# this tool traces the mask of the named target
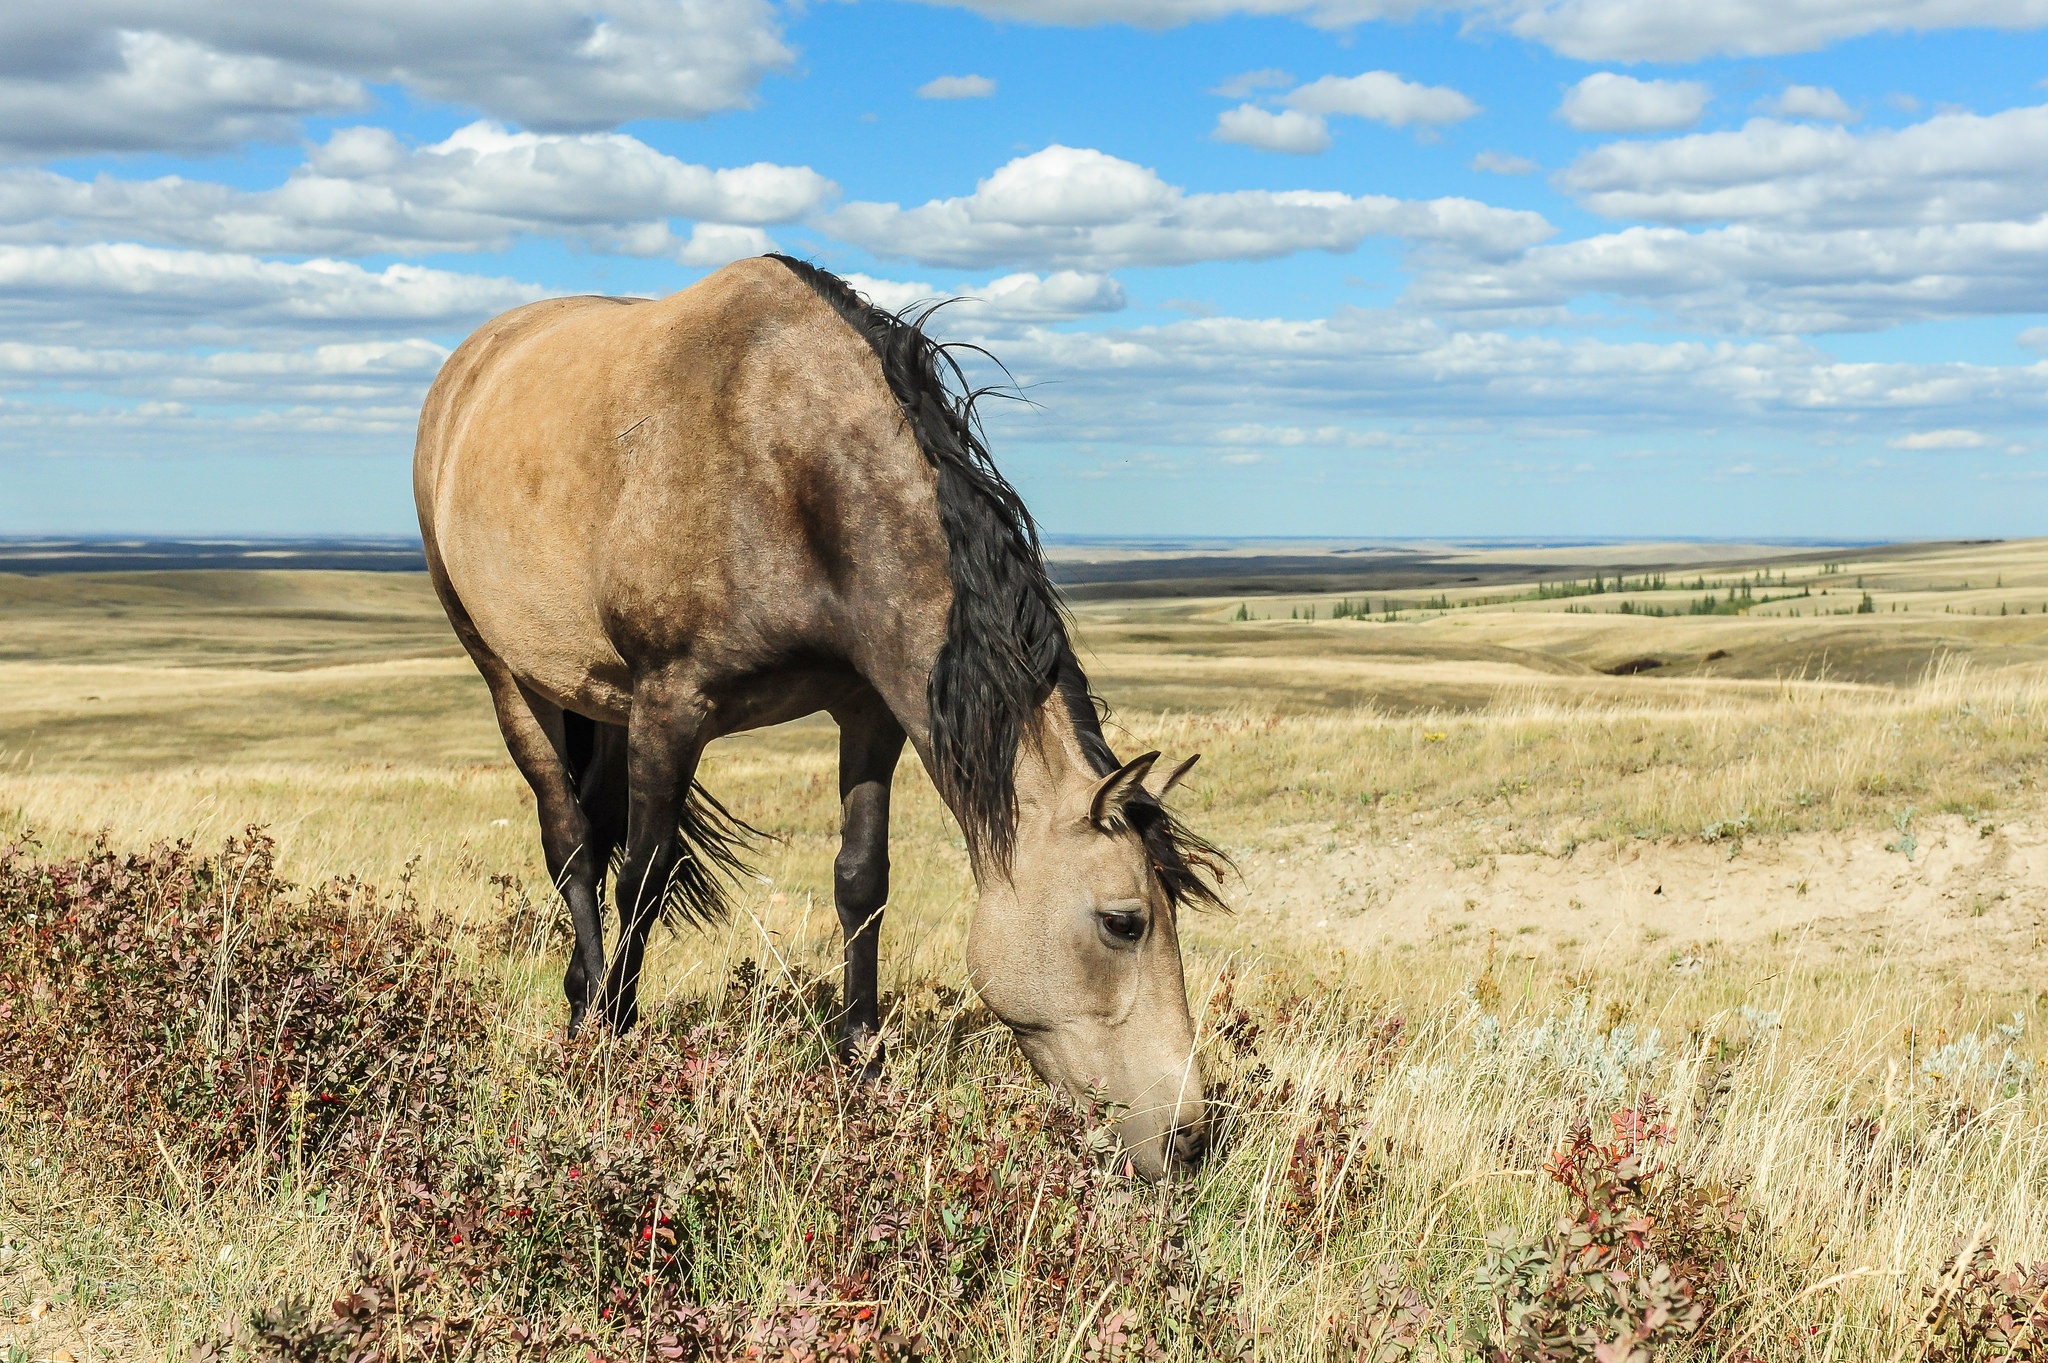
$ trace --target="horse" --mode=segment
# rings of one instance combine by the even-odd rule
[[[882,1072],[877,950],[888,891],[890,786],[907,740],[962,829],[978,894],[967,950],[970,982],[1050,1085],[1107,1100],[1131,1165],[1155,1179],[1200,1156],[1207,1112],[1176,927],[1183,906],[1218,906],[1226,858],[1169,811],[1164,798],[1196,760],[1163,770],[1156,751],[1121,762],[1109,747],[1029,510],[990,457],[961,365],[915,315],[883,311],[834,274],[782,254],[740,260],[665,298],[563,297],[522,306],[483,325],[446,360],[422,405],[413,484],[431,580],[453,628],[487,685],[509,753],[535,794],[544,858],[575,927],[564,983],[571,1037],[595,1017],[622,1032],[634,1025],[646,938],[655,920],[719,920],[753,832],[695,780],[700,753],[711,739],[824,711],[838,723],[841,835],[833,895],[845,942],[836,1054],[868,1080]],[[620,927],[607,965],[600,905],[610,875]]]

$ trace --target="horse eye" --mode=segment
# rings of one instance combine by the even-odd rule
[[[1103,931],[1115,942],[1126,944],[1136,943],[1143,938],[1146,930],[1145,915],[1135,912],[1106,912],[1099,915]]]

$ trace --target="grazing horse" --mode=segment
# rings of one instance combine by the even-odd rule
[[[1175,925],[1181,904],[1215,904],[1220,854],[1169,814],[1162,798],[1194,761],[1155,775],[1156,752],[1121,763],[1108,746],[1025,506],[988,457],[956,364],[914,321],[877,309],[836,276],[784,256],[739,261],[665,300],[567,297],[523,306],[484,325],[446,361],[422,409],[413,482],[431,578],[452,625],[489,687],[508,750],[535,793],[547,865],[569,907],[576,939],[565,980],[572,1035],[595,1008],[618,1030],[632,1026],[647,931],[662,913],[702,922],[718,918],[749,830],[693,779],[708,740],[826,710],[839,725],[842,834],[833,891],[846,942],[839,1054],[871,1077],[880,1071],[877,946],[888,885],[887,825],[892,778],[907,737],[963,830],[980,896],[967,947],[972,983],[1049,1083],[1121,1104],[1119,1136],[1137,1168],[1154,1177],[1200,1152],[1205,1107]],[[611,871],[621,928],[607,969],[599,904]]]

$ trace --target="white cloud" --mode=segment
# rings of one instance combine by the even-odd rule
[[[1434,125],[1458,122],[1480,113],[1480,107],[1457,89],[1411,82],[1390,71],[1374,70],[1352,77],[1325,76],[1289,92],[1285,98],[1291,108],[1318,115],[1342,114],[1364,118],[1399,128],[1415,124]]]
[[[967,201],[969,214],[978,220],[1014,226],[1053,227],[1088,227],[1120,222],[1166,207],[1178,195],[1153,170],[1092,149],[1079,149],[1056,144],[1037,153],[1011,160],[980,183],[974,196]]]
[[[921,281],[901,281],[875,277],[859,272],[846,272],[840,276],[876,306],[893,313],[930,305],[953,295]]]
[[[1060,26],[1089,27],[1120,23],[1154,31],[1243,14],[1296,16],[1322,27],[1337,28],[1383,18],[1405,19],[1437,6],[1431,0],[925,0],[933,4],[966,9],[994,18]]]
[[[1880,32],[1924,32],[1967,27],[2034,29],[2048,23],[2048,0],[1771,0],[1717,0],[1710,4],[1675,4],[1660,0],[1508,0],[1481,10],[1512,32],[1578,60],[1687,62],[1714,55],[1772,55],[1815,50],[1848,38]]]
[[[1400,309],[1339,309],[1329,317],[1304,320],[1216,317],[1152,326],[1067,332],[1030,326],[1001,339],[996,351],[1022,384],[1043,386],[1044,406],[1032,412],[994,412],[1000,440],[1132,442],[1148,445],[1364,448],[1407,441],[1384,433],[1389,422],[1433,421],[1498,431],[1521,423],[1568,424],[1584,434],[1627,435],[1663,428],[1690,436],[1739,428],[1845,439],[1879,439],[1969,422],[1972,429],[2028,428],[2048,415],[2048,365],[1996,366],[1943,363],[1845,363],[1796,340],[1620,342],[1451,328]]]
[[[1492,150],[1482,150],[1472,159],[1471,168],[1476,171],[1506,175],[1519,175],[1532,173],[1540,168],[1537,163],[1524,157]]]
[[[1270,151],[1304,155],[1318,154],[1328,149],[1331,141],[1327,125],[1323,117],[1293,109],[1271,111],[1248,103],[1220,113],[1213,135],[1218,140]]]
[[[942,326],[1058,321],[1123,310],[1127,301],[1120,283],[1106,275],[1062,269],[1042,277],[1035,273],[1013,273],[980,284],[962,283],[944,290],[923,281],[897,281],[854,272],[843,277],[876,305],[894,313],[946,301],[940,316]]]
[[[2048,216],[2029,221],[1875,230],[1805,231],[1741,225],[1696,232],[1666,227],[1639,227],[1532,250],[1510,261],[1425,271],[1407,295],[1418,306],[1556,321],[1567,303],[1591,295],[1609,295],[1699,327],[1767,333],[1803,333],[1882,329],[1907,321],[2048,311]]]
[[[761,228],[701,222],[693,227],[689,238],[675,255],[681,264],[709,268],[718,267],[739,259],[762,255],[778,249],[777,244]]]
[[[248,140],[287,137],[301,116],[361,108],[369,98],[359,81],[267,56],[224,53],[186,39],[157,33],[128,31],[109,35],[109,61],[81,71],[43,74],[0,71],[0,157],[37,157],[101,151],[134,151],[168,147],[196,150],[228,148]]]
[[[2025,348],[2040,350],[2048,350],[2048,327],[2037,326],[2022,330],[2016,339],[2018,344]]]
[[[367,84],[397,84],[415,93],[547,130],[589,130],[641,117],[694,117],[747,104],[762,74],[791,60],[768,0],[522,0],[510,5],[491,0],[303,0],[287,5],[222,4],[207,0],[80,0],[67,4],[20,4],[0,12],[0,119],[0,154],[35,156],[96,151],[197,150],[287,134],[298,116],[359,106]]]
[[[1714,55],[1772,55],[1816,50],[1843,40],[1873,33],[1926,32],[1975,27],[2026,31],[2048,25],[2048,0],[1722,0],[1709,4],[1674,4],[1667,0],[926,0],[999,18],[1081,27],[1123,23],[1154,30],[1241,15],[1292,15],[1322,28],[1341,29],[1376,20],[1406,20],[1431,11],[1465,14],[1467,26],[1500,28],[1578,60],[1590,62],[1687,62]]]
[[[1335,425],[1307,428],[1299,426],[1246,423],[1223,428],[1215,432],[1214,443],[1221,445],[1264,445],[1288,448],[1382,448],[1398,442],[1397,437],[1383,430],[1372,429],[1364,430]]]
[[[723,263],[720,252],[769,240],[760,231],[709,230],[707,223],[752,228],[802,217],[834,193],[833,183],[807,168],[763,164],[716,170],[679,161],[622,134],[532,135],[477,122],[428,147],[409,147],[381,127],[340,129],[278,188],[254,192],[175,177],[136,182],[104,176],[85,182],[39,170],[0,172],[0,239],[24,240],[130,238],[241,251],[350,254],[502,249],[521,236],[558,237],[601,250],[646,256],[674,255],[692,264]],[[686,245],[670,232],[672,217],[699,223]]]
[[[1349,252],[1369,236],[1387,236],[1470,255],[1500,257],[1547,237],[1552,229],[1540,215],[1456,198],[1416,201],[1324,191],[1246,191],[1192,195],[1167,184],[1152,170],[1098,151],[1055,146],[1008,163],[979,184],[974,194],[906,209],[894,203],[852,202],[820,219],[826,231],[877,254],[968,268],[996,265],[1104,270],[1130,265],[1178,264],[1204,260],[1269,258],[1309,249]]]
[[[1666,221],[1771,221],[1819,226],[1873,226],[2023,219],[2048,211],[2048,180],[2039,170],[2048,160],[2048,104],[1983,115],[1964,112],[1943,113],[1906,128],[1852,132],[1846,129],[1754,119],[1739,130],[1654,141],[1617,143],[1588,152],[1560,174],[1559,181],[1593,211],[1612,217]]]
[[[1856,122],[1861,115],[1830,87],[1794,84],[1773,97],[1759,101],[1756,107],[1761,112],[1787,118],[1813,118],[1842,123]]]
[[[196,352],[0,342],[0,388],[83,391],[125,399],[141,399],[140,415],[188,415],[196,404],[276,405],[302,403],[346,403],[386,411],[393,405],[416,401],[449,353],[443,346],[421,339],[409,338],[384,341],[344,342],[313,346]]]
[[[1062,269],[1042,277],[1031,272],[1005,275],[966,293],[995,317],[1007,320],[1059,320],[1119,311],[1127,305],[1122,285],[1107,275]]]
[[[1284,88],[1295,84],[1294,77],[1286,71],[1278,68],[1263,68],[1241,73],[1226,79],[1211,92],[1228,99],[1243,99],[1263,89]]]
[[[1598,72],[1588,75],[1568,90],[1557,113],[1571,126],[1582,131],[1631,132],[1665,130],[1689,127],[1698,121],[1712,95],[1707,86],[1698,81],[1643,80],[1611,72]]]
[[[978,75],[939,76],[919,87],[916,92],[920,98],[935,100],[979,99],[993,96],[997,89],[997,81]]]
[[[0,246],[0,317],[31,322],[70,324],[117,314],[145,325],[276,326],[281,332],[374,324],[463,327],[547,293],[536,285],[399,263],[377,271],[325,258],[289,264],[238,254],[169,250],[129,244],[97,244],[69,246]]]
[[[1930,450],[1976,449],[1983,448],[1995,443],[1992,438],[1977,430],[1966,428],[1948,428],[1910,433],[1893,439],[1887,443],[1893,448],[1919,451]]]
[[[1285,109],[1269,110],[1248,102],[1221,114],[1212,136],[1219,140],[1290,154],[1319,154],[1330,146],[1327,116],[1342,115],[1365,118],[1399,128],[1418,123],[1426,127],[1459,121],[1479,113],[1479,106],[1457,90],[1411,82],[1389,71],[1370,71],[1354,77],[1325,76],[1295,89],[1284,96]],[[1285,75],[1277,72],[1254,72],[1230,82],[1228,87],[1249,89],[1248,80]]]

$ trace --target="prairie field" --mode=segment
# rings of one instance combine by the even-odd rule
[[[2048,541],[1577,569],[1352,593],[1085,601],[1075,629],[1120,751],[1203,756],[1175,806],[1234,859],[1229,912],[1181,922],[1204,1066],[1222,1113],[1211,1158],[1164,1189],[1123,1179],[1087,1104],[1050,1096],[962,986],[973,891],[959,834],[912,759],[898,777],[883,954],[893,1050],[878,1089],[848,1088],[821,1042],[837,960],[835,731],[822,718],[714,744],[700,779],[767,841],[725,927],[656,933],[642,1026],[627,1038],[561,1041],[563,943],[524,788],[424,579],[410,574],[230,571],[0,577],[0,863],[0,1347],[16,1358],[1144,1358],[2048,1358],[2048,1326]]]

